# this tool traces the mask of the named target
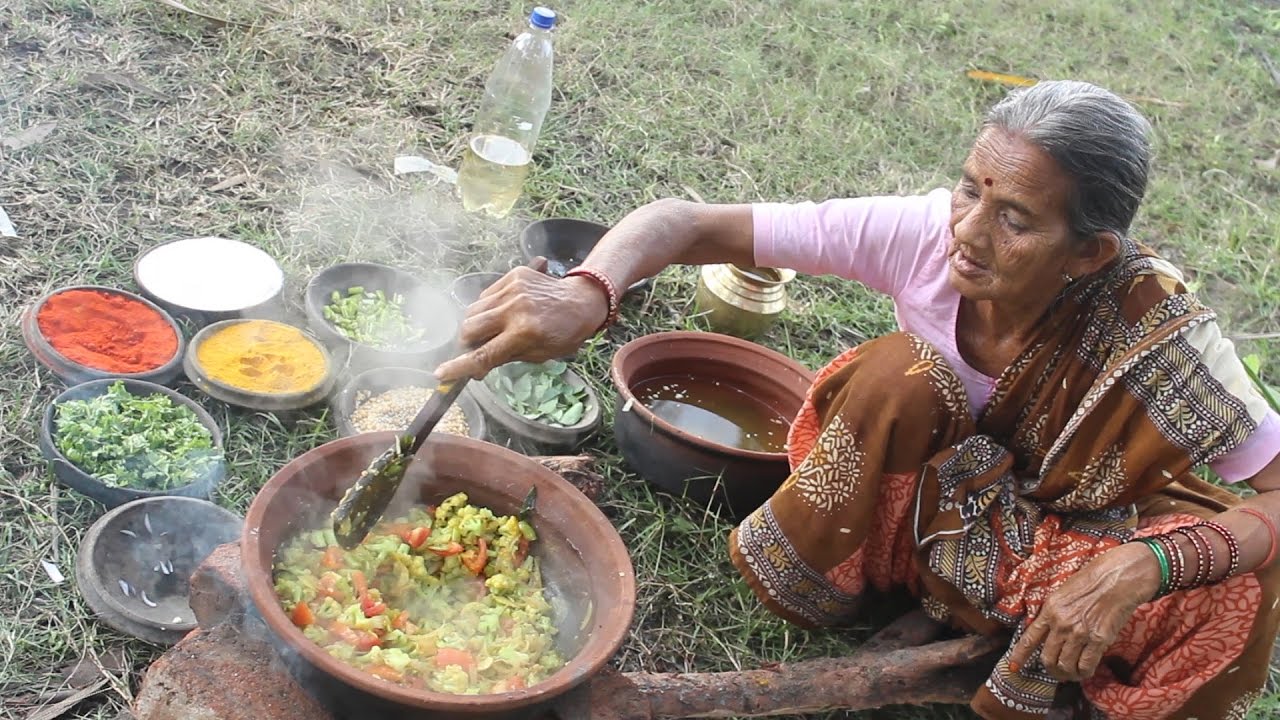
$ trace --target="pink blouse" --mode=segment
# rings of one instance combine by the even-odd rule
[[[950,242],[950,190],[938,189],[922,196],[896,196],[835,199],[820,203],[760,203],[753,205],[755,262],[761,266],[789,268],[808,275],[833,275],[862,283],[893,298],[899,329],[921,336],[937,348],[959,376],[968,391],[971,412],[976,418],[990,398],[997,381],[971,367],[960,355],[955,337],[960,296],[948,280],[947,252]],[[1212,469],[1228,483],[1249,479],[1280,454],[1280,416],[1270,410],[1257,429],[1240,447],[1211,463]]]

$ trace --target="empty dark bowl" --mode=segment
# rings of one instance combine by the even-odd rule
[[[346,362],[353,373],[377,367],[417,367],[430,370],[451,356],[459,322],[459,311],[446,294],[429,286],[422,280],[409,273],[389,266],[373,263],[356,262],[336,265],[321,272],[309,282],[305,296],[305,309],[310,330],[333,350],[339,363]],[[341,333],[324,315],[324,307],[330,303],[333,292],[345,295],[351,287],[362,287],[370,291],[382,290],[388,295],[399,294],[404,297],[405,312],[411,323],[427,331],[423,340],[397,347],[380,347],[351,340]]]
[[[693,378],[706,382],[723,384],[760,402],[788,424],[798,413],[815,376],[792,359],[756,344],[733,337],[711,333],[681,331],[652,334],[630,342],[618,350],[612,362],[611,377],[618,394],[613,426],[619,447],[627,463],[645,479],[663,489],[721,509],[740,519],[764,503],[788,477],[790,471],[787,453],[750,450],[713,441],[675,425],[659,416],[637,398],[633,389],[646,382],[664,378]]]
[[[342,717],[417,720],[454,718],[535,719],[550,701],[593,676],[606,665],[628,635],[635,604],[635,575],[626,547],[612,524],[589,499],[561,477],[532,459],[490,444],[452,435],[432,435],[411,464],[388,513],[391,518],[416,505],[436,502],[456,492],[466,491],[469,501],[504,515],[518,511],[531,488],[537,487],[537,504],[529,519],[539,536],[530,549],[538,560],[558,634],[555,642],[568,664],[542,682],[520,690],[484,695],[455,695],[418,689],[381,680],[328,654],[289,620],[274,589],[273,566],[281,546],[297,533],[327,525],[332,509],[361,471],[393,442],[393,433],[367,433],[334,441],[305,453],[282,468],[264,486],[248,509],[241,540],[243,568],[250,598],[266,624],[269,637],[301,684]]]
[[[173,645],[198,625],[188,602],[189,576],[218,545],[235,541],[241,533],[241,518],[209,501],[177,497],[154,497],[128,502],[103,515],[88,530],[78,550],[75,573],[78,588],[99,619],[117,630],[156,644]]]
[[[533,222],[524,228],[520,237],[521,250],[523,259],[527,263],[540,256],[548,260],[546,273],[555,277],[562,277],[569,271],[579,266],[588,256],[602,237],[611,229],[607,225],[571,218],[551,218]],[[649,278],[634,282],[628,289],[629,293],[649,285]]]
[[[452,299],[458,307],[464,309],[474,303],[485,290],[503,277],[504,273],[492,272],[479,272],[463,275],[454,280],[451,286],[450,293]]]
[[[171,389],[153,383],[131,379],[104,379],[86,382],[69,388],[56,397],[46,409],[38,439],[41,451],[52,467],[55,479],[61,484],[111,508],[139,499],[166,496],[179,496],[195,498],[207,498],[222,480],[225,472],[225,463],[219,462],[207,473],[190,484],[162,491],[158,491],[112,486],[82,470],[63,455],[56,445],[54,423],[57,405],[66,401],[87,399],[104,394],[113,383],[122,382],[127,391],[134,395],[147,396],[157,393],[167,396],[176,403],[192,410],[203,425],[210,430],[214,446],[223,448],[222,434],[216,422],[205,410],[192,400]]]
[[[332,407],[339,432],[344,436],[356,435],[361,432],[352,424],[351,417],[355,410],[361,392],[368,392],[372,397],[392,389],[410,386],[434,388],[439,382],[434,374],[428,371],[411,368],[389,367],[368,370],[354,377],[332,400]],[[481,440],[486,436],[484,416],[474,399],[464,393],[454,401],[466,419],[470,437]]]

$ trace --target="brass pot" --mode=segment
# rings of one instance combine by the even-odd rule
[[[786,284],[795,279],[795,271],[787,269],[743,267],[733,264],[704,265],[700,274],[695,300],[698,313],[706,316],[713,330],[743,338],[753,338],[762,334],[772,326],[786,306]]]

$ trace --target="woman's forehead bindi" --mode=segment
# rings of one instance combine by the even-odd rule
[[[987,177],[985,178],[984,178],[983,182],[985,186],[989,187],[993,186],[994,183],[992,178],[988,177]]]

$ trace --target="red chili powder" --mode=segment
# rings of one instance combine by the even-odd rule
[[[91,290],[69,290],[54,295],[45,302],[37,316],[38,327],[51,346],[68,359],[102,371],[116,373],[135,373],[148,371],[161,366],[173,358],[178,348],[178,337],[167,320],[148,306],[136,300],[117,294]]]

